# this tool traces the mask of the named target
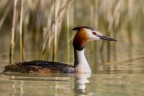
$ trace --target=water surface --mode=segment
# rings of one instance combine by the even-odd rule
[[[117,64],[108,65],[104,65],[99,67],[99,71],[94,71],[94,74],[84,74],[80,75],[70,74],[52,74],[48,75],[24,74],[14,74],[6,75],[2,74],[3,68],[3,66],[0,67],[1,74],[0,75],[0,86],[1,84],[0,92],[2,96],[144,96],[144,84],[143,79],[144,81],[144,74],[143,76],[144,71],[143,64],[144,60],[142,58],[141,60],[137,60],[132,62],[128,62]]]

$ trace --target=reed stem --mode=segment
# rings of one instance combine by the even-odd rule
[[[55,0],[55,4],[54,15],[54,19],[55,23],[54,28],[54,39],[53,50],[53,54],[52,58],[53,56],[52,61],[54,61],[56,60],[57,52],[57,36],[58,26],[58,22],[56,22],[58,15],[58,14],[60,7],[60,1],[59,0]]]
[[[14,63],[14,54],[15,40],[15,34],[16,20],[16,15],[17,11],[16,8],[17,4],[17,0],[14,0],[13,14],[12,28],[11,33],[11,41],[10,50],[10,54],[9,52],[10,58],[9,63],[12,64]]]
[[[19,29],[20,35],[19,33],[20,37],[20,43],[19,41],[20,45],[20,61],[22,62],[24,60],[23,51],[23,34],[22,30],[23,20],[23,5],[24,1],[22,0],[21,1],[21,6],[20,19],[20,25]]]
[[[68,12],[67,15],[66,25],[67,37],[67,62],[70,62],[70,47],[69,43],[70,33],[70,29],[69,31],[70,27],[69,28],[70,24],[70,16]]]

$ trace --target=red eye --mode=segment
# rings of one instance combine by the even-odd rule
[[[93,32],[93,35],[96,35],[96,32]]]

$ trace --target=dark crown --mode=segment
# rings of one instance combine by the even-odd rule
[[[85,26],[77,26],[79,27],[75,27],[71,30],[79,30],[83,28],[86,28],[91,30],[96,31],[96,29],[91,27]]]

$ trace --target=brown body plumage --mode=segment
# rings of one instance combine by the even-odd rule
[[[5,66],[5,68],[4,72],[14,72],[29,73],[53,73],[57,72],[68,73],[74,73],[74,68],[73,66],[62,63],[56,62],[52,62],[37,60],[33,61],[25,62],[22,62],[10,65]]]

